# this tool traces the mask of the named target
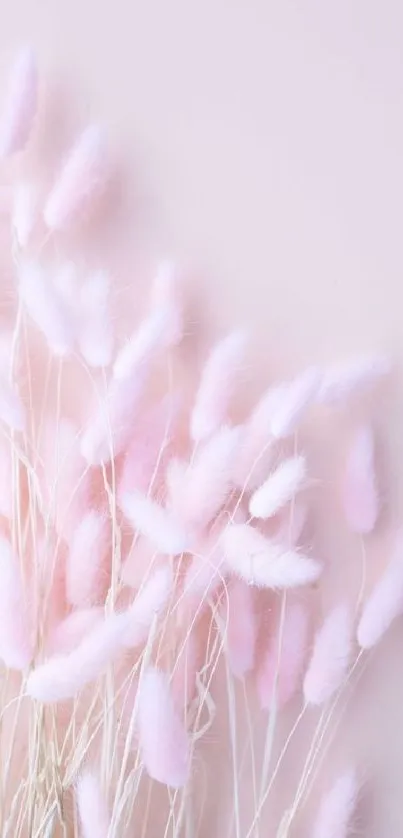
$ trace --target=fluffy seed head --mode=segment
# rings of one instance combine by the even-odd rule
[[[142,534],[153,544],[159,552],[169,555],[178,555],[185,551],[188,545],[188,539],[186,534],[168,511],[142,493],[134,491],[128,495],[124,496],[121,503],[123,512],[135,530]]]
[[[227,597],[223,598],[221,613],[224,624],[224,639],[226,652],[230,669],[235,677],[240,678],[253,669],[257,632],[257,619],[254,605],[252,588],[246,584],[243,580],[233,579],[227,589]]]
[[[319,807],[312,834],[314,838],[347,838],[349,831],[349,827],[356,803],[358,788],[356,776],[354,770],[349,770],[338,779],[330,790],[323,797]]]
[[[261,708],[270,708],[275,700],[276,707],[282,708],[293,697],[299,686],[307,651],[309,623],[309,614],[305,605],[297,601],[287,601],[282,626],[279,619],[274,633],[264,638],[262,654],[257,673],[257,689]]]
[[[190,421],[190,431],[192,439],[196,442],[205,439],[217,430],[224,423],[228,421],[228,410],[239,373],[240,366],[245,356],[246,337],[243,332],[237,331],[226,337],[215,346],[205,364]]]
[[[254,492],[250,500],[249,506],[249,510],[252,517],[266,519],[274,516],[289,502],[293,499],[301,487],[306,477],[306,467],[305,458],[301,456],[296,456],[283,461],[261,486]]]
[[[333,609],[324,621],[315,638],[312,655],[304,681],[304,694],[306,702],[310,704],[319,705],[330,699],[342,684],[347,672],[351,658],[352,646],[352,620],[349,607],[343,604]]]
[[[400,536],[394,555],[378,581],[369,597],[364,605],[357,631],[357,639],[360,646],[365,649],[370,649],[378,643],[394,621],[398,617],[403,613],[403,567],[402,540]]]
[[[379,354],[360,357],[347,362],[334,365],[325,370],[318,396],[318,402],[331,405],[341,404],[354,395],[358,395],[375,386],[379,381],[390,373],[391,367],[390,359],[386,355]]]
[[[68,310],[60,297],[54,284],[38,264],[27,263],[21,267],[19,278],[19,291],[21,299],[30,317],[44,336],[50,349],[55,355],[64,356],[73,351],[75,337],[75,329]]]
[[[374,529],[379,513],[379,497],[376,482],[374,456],[374,436],[370,425],[363,425],[354,434],[348,454],[342,488],[342,497],[345,516],[350,529],[354,532],[366,534]]]
[[[114,334],[110,309],[110,281],[108,275],[102,271],[98,271],[87,277],[80,290],[79,301],[80,305],[78,342],[80,351],[83,357],[90,366],[96,368],[109,366],[112,360],[114,348]]]
[[[282,385],[278,388],[276,399],[274,403],[270,426],[271,432],[276,439],[282,439],[288,437],[295,430],[302,418],[306,410],[313,401],[318,392],[322,376],[320,371],[315,367],[311,367],[290,383]]]
[[[173,587],[174,580],[171,568],[167,564],[155,570],[139,590],[134,601],[127,614],[127,630],[124,639],[124,645],[128,647],[135,647],[146,641],[154,619],[163,611],[166,606]]]
[[[321,571],[321,566],[314,560],[287,549],[276,543],[266,538],[251,526],[246,524],[226,526],[221,540],[226,562],[229,570],[254,585],[265,588],[284,589],[308,585],[317,580]]]
[[[181,478],[177,471],[175,491],[171,497],[172,508],[175,514],[191,528],[202,528],[208,525],[217,514],[227,499],[232,486],[233,463],[241,438],[241,428],[227,427],[223,426],[204,443],[200,445],[191,463],[184,469]]]
[[[96,402],[95,408],[81,439],[81,454],[89,465],[99,465],[103,463],[107,463],[122,453],[128,444],[131,436],[134,422],[137,417],[147,382],[147,369],[145,367],[128,381],[112,381],[102,403]]]
[[[92,125],[86,128],[73,147],[46,202],[44,212],[44,219],[47,226],[50,230],[59,231],[70,227],[94,206],[105,186],[108,174],[108,167],[104,132],[98,125]]]
[[[74,650],[67,654],[61,654],[50,658],[31,672],[27,680],[27,694],[43,703],[55,703],[73,698],[77,695],[84,686],[95,680],[112,664],[124,647],[123,641],[127,630],[127,614],[119,614],[106,618],[90,632]]]
[[[38,191],[36,186],[32,183],[21,181],[16,186],[14,190],[12,216],[12,228],[20,248],[25,248],[29,243],[35,224],[38,205]]]
[[[26,145],[30,136],[37,108],[37,89],[38,85],[36,61],[33,52],[30,48],[24,48],[18,54],[11,69],[0,125],[0,156],[4,158],[22,150]]]
[[[82,838],[108,838],[109,833],[110,821],[108,809],[105,797],[102,791],[98,777],[94,770],[87,768],[79,776],[76,786],[76,796],[78,812],[81,829]]]
[[[104,515],[90,509],[82,518],[74,530],[71,538],[66,565],[66,592],[68,602],[77,607],[84,607],[99,604],[108,589],[111,563],[111,539],[107,520]]]
[[[188,736],[176,709],[169,685],[169,675],[155,668],[150,666],[144,674],[139,686],[139,712],[138,721],[140,752],[146,769],[151,778],[173,788],[180,788],[186,783],[190,766]]]

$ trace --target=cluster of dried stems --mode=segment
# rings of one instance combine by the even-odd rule
[[[48,244],[88,216],[103,191],[109,170],[104,135],[98,127],[87,127],[68,156],[48,196],[24,177],[24,155],[37,115],[37,70],[31,51],[23,51],[13,66],[0,135],[3,160],[20,155],[3,219],[9,228],[14,318],[5,328],[0,361],[0,571],[1,747],[0,835],[41,836],[81,834],[85,838],[133,835],[202,836],[210,799],[203,799],[203,772],[213,778],[216,770],[204,744],[215,729],[230,753],[233,784],[227,836],[261,838],[278,777],[302,721],[315,707],[319,715],[299,779],[276,831],[278,838],[299,834],[298,817],[337,730],[344,706],[372,648],[403,609],[403,563],[398,549],[368,599],[337,601],[318,623],[316,614],[323,564],[312,557],[307,528],[311,498],[319,490],[296,435],[309,410],[343,409],[387,375],[390,363],[382,356],[365,357],[327,368],[311,368],[290,381],[270,386],[250,413],[233,424],[233,405],[242,390],[246,337],[238,331],[220,340],[207,358],[192,392],[184,392],[178,370],[187,361],[180,347],[186,331],[185,305],[173,265],[162,263],[151,287],[149,310],[124,343],[114,332],[111,305],[115,289],[104,271],[88,271],[84,277],[69,263],[47,262]],[[371,535],[380,513],[370,421],[353,431],[339,489],[347,526],[363,539]],[[352,761],[325,792],[310,830],[316,838],[344,838],[350,826],[361,781],[360,768]],[[303,705],[278,748],[278,722],[285,704]],[[247,826],[242,795],[246,764],[251,765],[253,811]],[[267,720],[262,755],[255,753],[254,713]],[[239,732],[239,706],[245,703],[250,742],[245,744]],[[72,381],[86,395],[78,408]],[[216,729],[216,715],[226,722]]]

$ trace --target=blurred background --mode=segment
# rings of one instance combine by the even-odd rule
[[[43,92],[46,123],[38,143],[43,168],[50,171],[71,137],[89,120],[105,122],[121,171],[119,208],[114,223],[88,242],[88,258],[111,266],[129,297],[134,277],[148,279],[153,258],[169,254],[185,267],[194,308],[195,328],[217,334],[237,324],[249,326],[254,335],[252,379],[293,373],[307,363],[336,359],[370,349],[390,351],[397,360],[396,389],[372,409],[381,440],[385,499],[389,505],[388,521],[399,522],[403,509],[403,405],[399,366],[403,360],[402,293],[403,261],[403,5],[395,0],[342,0],[338,2],[277,0],[17,0],[4,6],[0,34],[0,83],[18,46],[31,42],[46,80]],[[373,761],[371,816],[362,831],[370,838],[385,832],[402,834],[401,786],[402,758],[401,714],[403,686],[400,673],[402,626],[395,628],[370,677],[361,685],[360,700],[343,735],[342,748],[359,738],[364,760]],[[221,807],[214,803],[214,788],[207,789],[205,835],[220,835],[220,814],[230,807],[231,789],[223,780]],[[359,553],[359,545],[339,546],[336,531],[322,534],[323,550],[342,555],[343,568]],[[328,436],[323,435],[317,454],[332,463]],[[205,759],[227,761],[216,739]],[[379,549],[370,573],[385,558]],[[339,579],[336,563],[333,578]]]

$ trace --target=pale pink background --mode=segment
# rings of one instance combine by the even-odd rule
[[[402,297],[403,261],[403,6],[396,0],[323,0],[300,2],[285,0],[15,0],[3,5],[0,37],[2,74],[16,47],[25,42],[33,42],[44,70],[52,80],[44,94],[49,121],[56,136],[84,124],[87,118],[101,119],[110,127],[111,141],[129,174],[125,193],[128,218],[107,234],[101,252],[123,271],[127,252],[140,273],[150,254],[170,252],[190,268],[196,305],[201,298],[216,330],[245,321],[255,332],[255,352],[263,368],[290,372],[311,360],[322,360],[369,348],[386,348],[403,360]],[[402,834],[401,793],[403,688],[400,677],[402,632],[396,631],[378,659],[381,677],[374,680],[372,694],[364,693],[359,711],[355,712],[344,746],[357,737],[368,764],[375,743],[374,818],[365,835]],[[403,405],[398,380],[397,393],[377,406],[377,421],[388,434],[384,457],[385,494],[390,497],[394,518],[399,518],[403,505],[402,433]],[[130,234],[129,250],[121,253],[121,243]],[[67,101],[78,103],[59,118]],[[332,550],[338,544],[337,533],[332,532]]]

